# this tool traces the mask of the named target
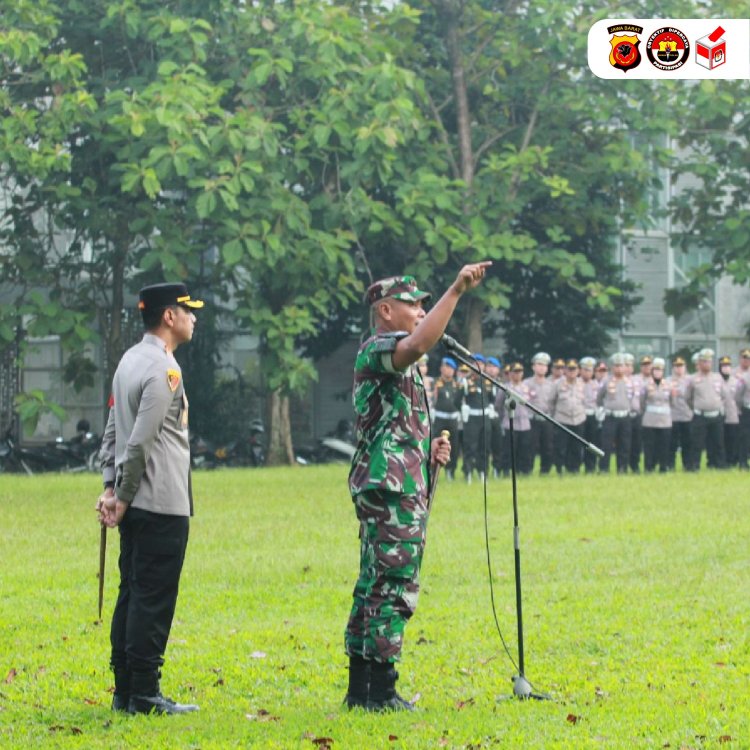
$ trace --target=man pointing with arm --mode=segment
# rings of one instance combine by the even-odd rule
[[[366,294],[374,330],[359,350],[355,365],[353,398],[357,419],[357,445],[349,477],[349,486],[360,525],[361,552],[359,577],[353,591],[353,604],[345,635],[345,648],[350,660],[347,705],[373,711],[414,709],[396,691],[397,673],[393,664],[400,658],[404,627],[416,608],[427,518],[430,465],[445,465],[450,457],[450,443],[443,437],[430,441],[430,428],[423,383],[414,363],[439,341],[462,294],[478,286],[491,262],[483,262],[464,266],[451,286],[427,314],[421,305],[431,295],[419,290],[412,276],[391,277],[372,284]]]

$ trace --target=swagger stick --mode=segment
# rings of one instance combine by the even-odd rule
[[[99,555],[99,569],[98,576],[99,580],[98,589],[98,618],[101,622],[104,592],[104,581],[106,554],[107,534],[107,528],[103,523],[101,526]]]

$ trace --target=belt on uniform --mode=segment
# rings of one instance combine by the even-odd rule
[[[449,412],[441,411],[435,411],[433,415],[437,418],[453,420],[457,420],[460,416],[460,411]]]
[[[630,416],[630,410],[605,410],[605,416],[610,416],[616,418],[624,418]]]
[[[545,421],[545,417],[537,414],[536,413],[532,413],[531,418],[534,420],[541,421]]]
[[[698,410],[694,410],[694,414],[697,416],[701,416],[707,418],[713,418],[717,417],[721,415],[721,410],[704,411]]]
[[[670,406],[666,405],[660,405],[650,404],[646,406],[646,411],[650,413],[659,414],[671,414],[671,410]]]
[[[469,416],[484,416],[489,414],[489,407],[487,407],[483,411],[482,409],[470,408],[469,411]]]

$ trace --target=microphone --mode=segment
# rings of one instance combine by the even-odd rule
[[[448,349],[465,357],[473,360],[473,356],[471,352],[449,335],[444,333],[441,337],[441,341],[446,347]]]

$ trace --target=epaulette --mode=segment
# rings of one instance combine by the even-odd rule
[[[396,331],[392,332],[379,333],[376,337],[373,347],[373,350],[377,352],[389,352],[394,350],[398,341],[408,336],[408,332],[404,331]]]

